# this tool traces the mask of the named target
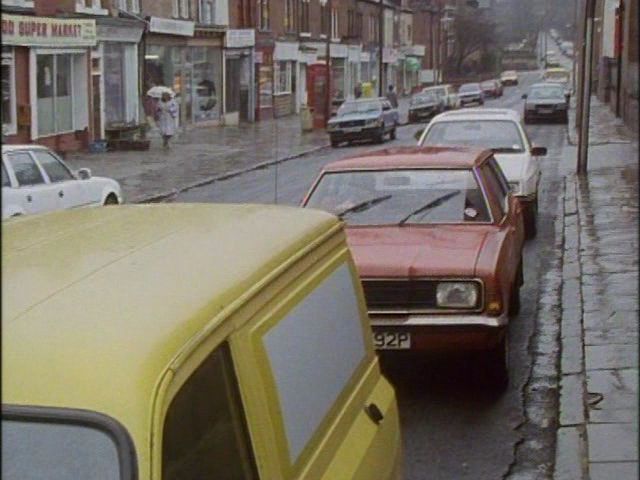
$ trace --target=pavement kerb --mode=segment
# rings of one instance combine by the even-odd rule
[[[582,317],[583,317],[582,290],[580,281],[579,242],[579,211],[577,203],[577,185],[575,175],[571,174],[566,177],[564,183],[564,201],[562,240],[563,247],[561,321],[561,353],[558,428],[556,435],[556,446],[554,480],[588,480],[588,459],[586,419],[588,412],[586,401],[586,382]]]
[[[190,189],[210,184],[219,181],[228,179],[252,171],[264,168],[298,158],[311,154],[330,147],[329,143],[291,155],[277,159],[259,163],[242,169],[234,170],[199,180],[178,188],[176,188],[160,193],[132,199],[129,203],[155,203],[164,201],[176,196],[181,193]]]

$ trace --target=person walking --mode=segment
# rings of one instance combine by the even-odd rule
[[[176,103],[169,93],[163,93],[160,101],[158,104],[156,112],[156,118],[163,140],[163,147],[168,149],[170,138],[175,134],[176,130],[175,120],[177,116],[178,108]]]
[[[398,105],[398,100],[397,95],[394,89],[393,85],[389,85],[388,90],[386,97],[389,101],[390,102],[392,107],[397,109]]]

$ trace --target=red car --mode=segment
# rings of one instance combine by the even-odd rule
[[[341,217],[347,224],[347,237],[363,285],[377,349],[417,352],[440,350],[478,350],[486,352],[487,379],[503,389],[508,383],[508,334],[509,318],[520,310],[519,290],[523,282],[522,252],[524,240],[523,216],[519,202],[511,193],[507,182],[491,151],[451,147],[403,147],[376,151],[329,164],[322,171],[303,201],[303,206],[327,210]]]
[[[495,98],[501,97],[503,94],[503,88],[501,83],[499,80],[495,80],[491,79],[493,80],[488,80],[480,83],[481,88],[485,96]]]

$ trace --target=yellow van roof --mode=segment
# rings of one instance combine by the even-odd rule
[[[545,73],[550,72],[565,73],[569,73],[569,70],[566,69],[561,67],[555,67],[551,68],[547,68],[545,71]]]
[[[137,439],[149,429],[149,409],[155,385],[179,350],[219,312],[294,254],[337,225],[339,220],[324,212],[288,207],[241,205],[166,204],[79,209],[11,220],[2,225],[2,391],[4,404],[70,407],[93,410],[110,415],[123,423]]]

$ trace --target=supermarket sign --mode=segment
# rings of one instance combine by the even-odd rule
[[[60,47],[90,47],[97,45],[96,26],[95,19],[69,19],[27,16],[3,14],[1,19],[2,37],[2,43],[6,45],[25,46]]]

